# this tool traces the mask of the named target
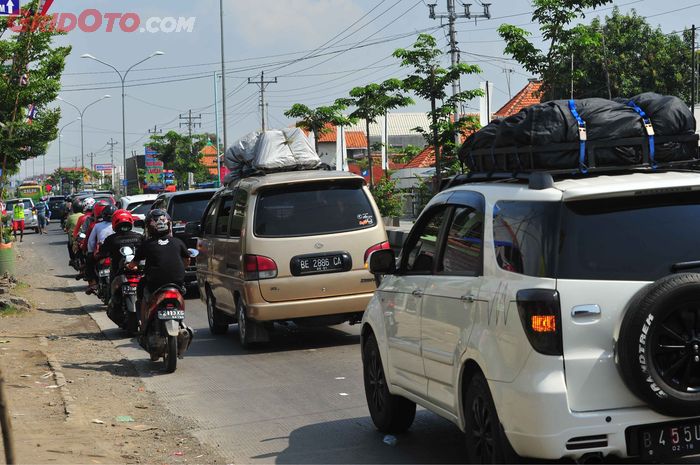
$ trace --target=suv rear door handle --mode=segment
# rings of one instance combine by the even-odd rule
[[[423,296],[423,292],[420,290],[418,289],[414,289],[416,290],[412,291],[412,295],[418,298],[422,297]]]
[[[462,295],[460,298],[461,301],[468,302],[470,303],[475,301],[476,299],[474,295],[470,294],[468,295]]]

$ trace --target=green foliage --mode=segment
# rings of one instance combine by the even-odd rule
[[[199,179],[208,179],[209,176],[206,168],[202,163],[203,156],[199,153],[211,139],[211,135],[205,134],[193,135],[191,139],[188,135],[182,135],[174,131],[170,131],[163,135],[155,134],[150,136],[150,140],[146,145],[157,152],[157,158],[163,161],[165,170],[173,170],[174,174],[179,186],[183,186],[187,184],[188,173],[194,173],[195,183]]]
[[[60,80],[65,64],[65,59],[71,51],[70,47],[53,47],[53,38],[61,33],[41,30],[18,33],[8,32],[8,20],[4,15],[0,20],[0,81],[0,149],[3,176],[17,172],[22,161],[45,154],[49,143],[56,138],[60,110],[47,108],[56,98],[60,89]],[[37,115],[30,125],[27,121],[27,109],[32,104],[37,108]],[[34,0],[27,4],[23,5],[23,9],[37,9],[38,0]],[[25,72],[29,77],[28,85],[22,86],[20,82]]]
[[[295,104],[288,110],[284,112],[284,115],[290,118],[300,118],[296,126],[314,133],[315,145],[316,152],[318,152],[318,139],[329,130],[325,125],[330,124],[337,126],[354,124],[355,119],[346,117],[341,112],[348,107],[341,102],[337,102],[329,106],[321,106],[314,109],[299,103]]]
[[[86,169],[84,171],[76,170],[67,171],[63,169],[57,169],[47,177],[47,183],[56,186],[60,186],[62,180],[63,187],[68,189],[79,190],[84,181],[85,177],[97,179],[100,173]]]
[[[367,152],[369,164],[370,182],[370,186],[374,185],[374,180],[372,168],[371,151],[369,132],[369,125],[376,122],[377,118],[385,114],[390,110],[410,105],[414,103],[413,99],[404,94],[404,90],[403,83],[397,79],[389,79],[379,84],[372,83],[365,86],[355,87],[349,93],[351,98],[343,98],[336,100],[336,105],[354,106],[355,110],[350,114],[350,118],[357,119],[364,119],[366,128],[367,140]]]
[[[611,0],[535,0],[532,21],[538,24],[544,38],[549,44],[549,49],[545,52],[536,48],[529,39],[530,33],[516,26],[504,24],[499,29],[499,33],[506,42],[505,52],[511,55],[527,70],[543,80],[543,98],[548,99],[569,98],[572,77],[575,98],[598,97],[628,97],[643,92],[650,91],[678,96],[690,102],[691,65],[691,39],[688,31],[681,37],[675,34],[665,34],[658,28],[652,28],[645,19],[633,10],[628,14],[622,14],[617,7],[605,19],[596,18],[589,24],[568,25],[585,16],[583,10],[606,4]],[[571,71],[571,56],[575,64],[573,77]]]
[[[411,145],[410,144],[398,149],[394,150],[394,154],[391,159],[396,163],[407,163],[418,155],[423,149],[417,146]]]
[[[465,128],[474,125],[474,120],[470,118],[463,118],[453,123],[451,116],[460,103],[473,99],[482,95],[482,91],[478,89],[461,91],[455,95],[448,95],[448,89],[452,82],[459,79],[463,76],[482,72],[478,66],[461,63],[444,69],[440,64],[440,59],[443,53],[437,45],[436,39],[428,34],[420,34],[411,49],[398,49],[392,54],[397,58],[401,59],[401,65],[412,69],[412,73],[402,81],[403,87],[420,97],[431,102],[431,110],[428,114],[431,121],[429,128],[415,128],[414,131],[420,132],[429,144],[435,146],[436,160],[436,175],[439,182],[442,175],[443,165],[449,166],[453,164],[452,160],[456,155],[455,134]]]
[[[386,177],[382,177],[371,189],[374,199],[380,212],[383,217],[397,217],[402,215],[403,209],[403,203],[401,195],[401,191],[397,188],[397,180],[391,180]]]

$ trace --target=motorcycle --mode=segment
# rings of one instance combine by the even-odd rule
[[[97,295],[104,304],[109,304],[111,294],[109,278],[110,274],[111,259],[107,257],[100,260],[96,265],[98,278],[97,283]]]
[[[110,290],[111,296],[108,306],[107,315],[112,321],[131,335],[137,334],[138,330],[138,309],[136,303],[137,288],[140,281],[143,276],[143,272],[139,269],[133,270],[126,268],[125,264],[133,261],[134,255],[134,251],[129,247],[121,247],[120,252],[124,258],[120,267],[120,272],[112,281]]]
[[[184,324],[185,312],[184,289],[174,284],[169,284],[156,289],[145,304],[147,309],[145,321],[141,322],[139,343],[150,355],[151,361],[156,361],[163,357],[165,372],[172,373],[176,370],[178,358],[182,358],[189,347],[193,338],[193,330]],[[198,256],[198,251],[194,249],[188,249],[191,258]]]
[[[85,257],[83,252],[80,247],[80,243],[86,239],[85,233],[80,232],[77,239],[73,244],[74,258],[71,264],[74,269],[79,273],[75,278],[77,280],[81,280],[84,274],[85,262]]]

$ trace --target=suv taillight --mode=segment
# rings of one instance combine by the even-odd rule
[[[528,339],[534,350],[545,355],[563,355],[561,331],[561,315],[559,295],[556,290],[538,289],[524,289],[517,292],[516,299],[519,314]]]
[[[245,280],[269,279],[277,277],[277,266],[273,259],[264,256],[254,255],[245,255],[244,258]]]
[[[365,253],[364,254],[364,260],[366,266],[370,254],[375,251],[385,249],[389,249],[390,247],[390,243],[386,241],[376,244],[367,249]]]

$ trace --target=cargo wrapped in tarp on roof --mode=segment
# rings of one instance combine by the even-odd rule
[[[644,93],[628,99],[609,100],[597,98],[549,101],[529,107],[510,117],[492,122],[468,138],[459,150],[460,160],[473,172],[507,171],[558,170],[574,169],[585,172],[588,166],[603,167],[644,165],[651,154],[650,164],[695,160],[697,156],[697,140],[695,134],[695,120],[691,112],[679,98],[651,93]]]
[[[262,132],[252,132],[233,143],[225,153],[224,161],[225,165],[230,171],[225,180],[226,183],[259,172],[271,172],[316,169],[322,164],[320,158],[316,153],[304,134],[299,128],[286,128],[279,130],[269,130]]]

